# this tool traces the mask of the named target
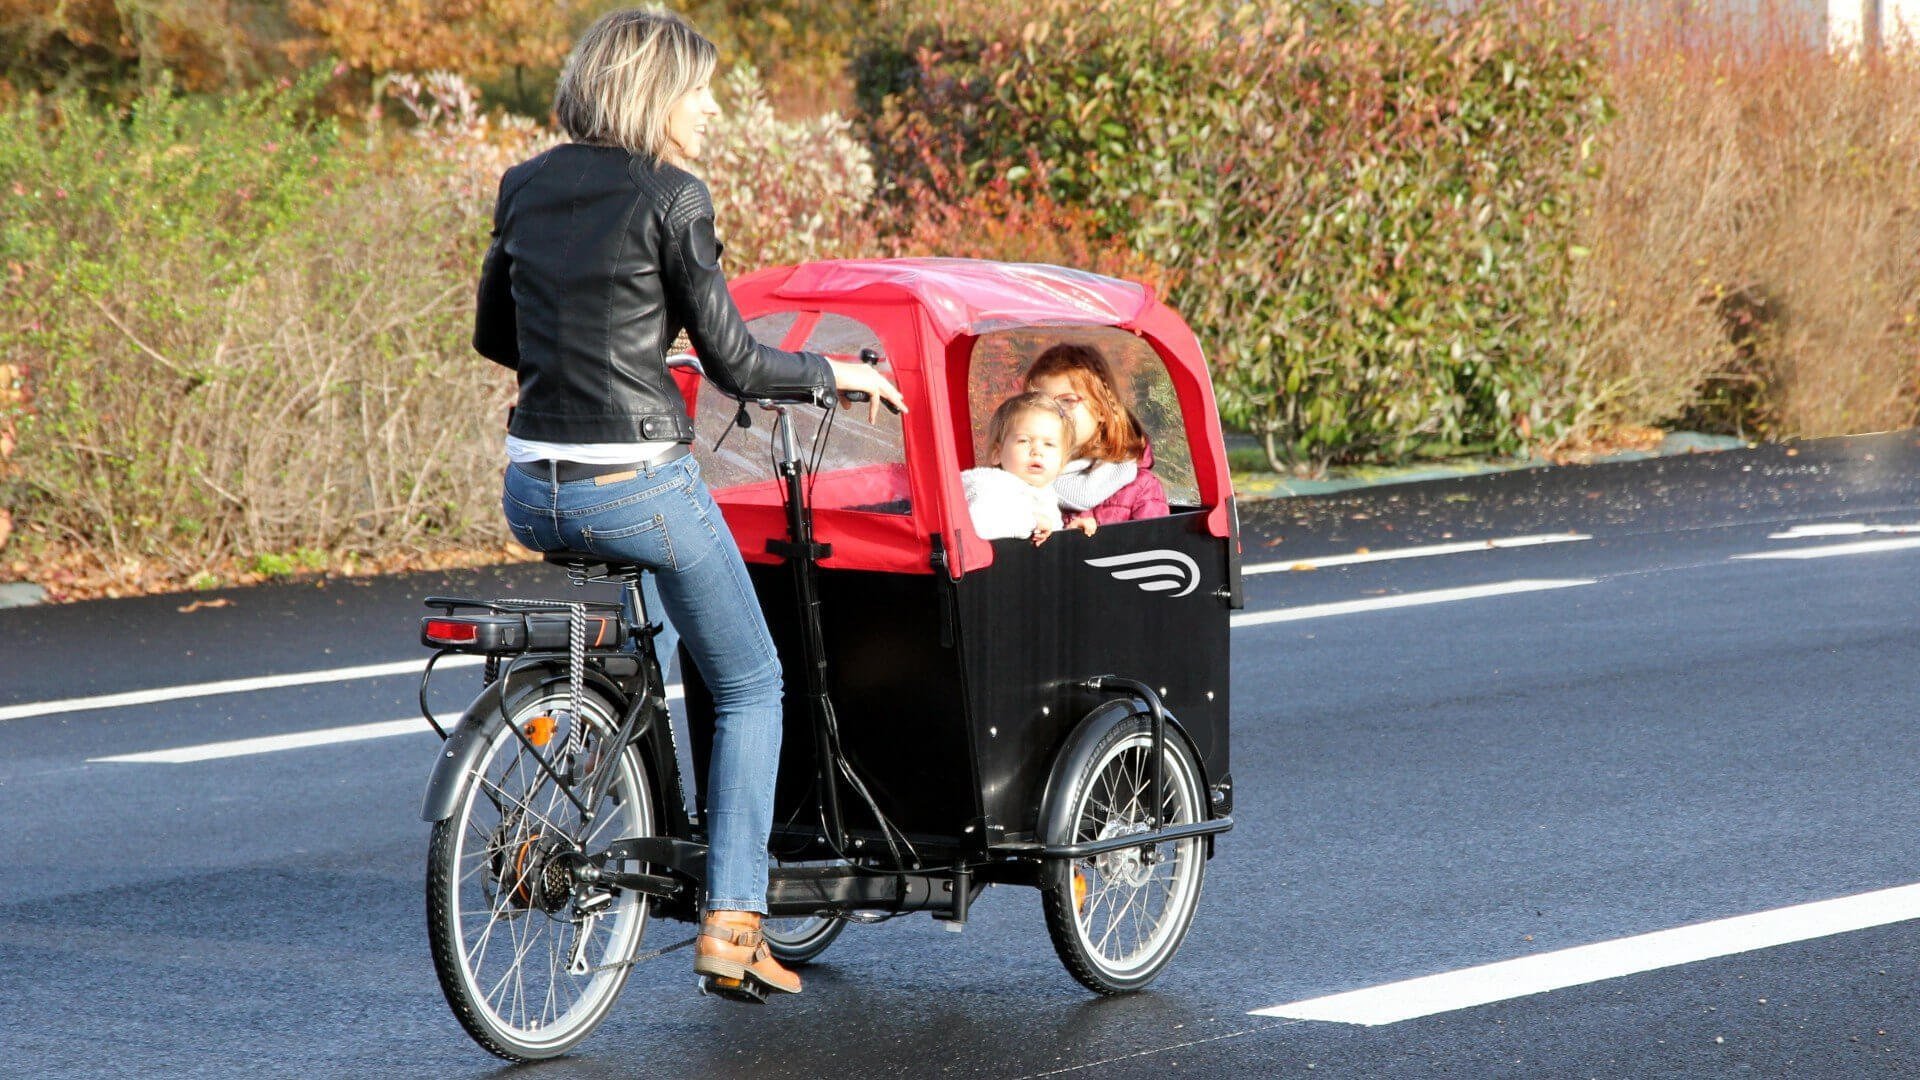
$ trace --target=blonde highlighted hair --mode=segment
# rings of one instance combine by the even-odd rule
[[[576,42],[557,85],[554,112],[560,127],[575,141],[620,147],[661,160],[673,158],[679,149],[667,135],[667,118],[675,103],[712,77],[717,64],[717,47],[677,14],[663,10],[627,9],[611,12],[597,20]]]

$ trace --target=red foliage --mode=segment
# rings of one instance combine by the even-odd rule
[[[889,216],[877,241],[884,254],[897,257],[943,256],[1054,264],[1145,283],[1163,295],[1177,283],[1175,275],[1120,239],[1104,235],[1096,216],[1082,207],[1059,202],[1047,193],[1046,169],[1034,158],[1031,175],[1017,184],[1000,177],[959,198],[949,194],[954,186],[940,183],[941,169],[932,165],[933,182],[912,182],[887,209]]]

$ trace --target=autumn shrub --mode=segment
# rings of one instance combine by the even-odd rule
[[[1907,426],[1920,421],[1914,389],[1920,366],[1920,55],[1908,49],[1863,64],[1827,54],[1816,41],[1788,32],[1661,33],[1631,24],[1618,28],[1622,45],[1609,67],[1610,92],[1619,114],[1603,148],[1607,168],[1582,231],[1594,256],[1579,265],[1573,285],[1591,331],[1582,376],[1593,389],[1591,424],[1658,422],[1758,437],[1815,436]]]
[[[882,213],[876,253],[891,257],[955,257],[1063,265],[1146,283],[1164,295],[1175,281],[1174,275],[1119,238],[1106,233],[1088,209],[1061,202],[1047,191],[1045,183],[1015,182],[998,177],[955,202],[942,201],[931,185],[916,185]]]
[[[501,169],[556,142],[556,133],[525,120],[487,115],[464,80],[439,74],[389,79],[383,99],[407,124],[346,130],[309,109],[323,76],[224,99],[150,97],[126,114],[72,99],[28,102],[0,115],[0,318],[0,510],[11,511],[16,533],[0,565],[10,567],[34,546],[84,552],[96,567],[161,566],[178,581],[225,567],[307,566],[286,553],[326,552],[339,557],[489,548],[505,541],[497,513],[499,449],[513,379],[471,351],[472,294]],[[833,254],[862,221],[873,186],[865,148],[835,119],[788,123],[772,118],[750,74],[726,83],[732,118],[708,146],[729,177],[714,187],[730,271]]]
[[[505,414],[500,382],[466,348],[472,275],[484,236],[483,219],[452,197],[433,170],[378,172],[330,123],[308,119],[313,80],[291,90],[270,89],[224,99],[147,98],[125,116],[73,101],[33,102],[0,116],[0,174],[15,179],[0,195],[0,363],[24,371],[32,407],[17,409],[16,467],[0,484],[22,542],[82,550],[104,566],[154,560],[183,574],[231,559],[302,549],[371,551],[490,537],[488,439]]]
[[[1047,166],[1050,197],[1086,209],[1106,236],[1119,238],[1178,277],[1172,298],[1209,349],[1224,415],[1262,435],[1274,465],[1313,470],[1332,460],[1524,448],[1530,437],[1551,434],[1578,396],[1563,377],[1575,313],[1568,306],[1579,202],[1592,164],[1586,154],[1606,115],[1595,79],[1595,42],[1546,4],[1494,1],[1453,10],[1412,0],[1299,0],[1263,5],[1177,0],[1160,3],[948,0],[892,10],[863,47],[860,98],[881,171],[902,190],[929,184],[955,204],[998,181],[1025,178],[1031,151]]]
[[[169,84],[196,91],[241,87],[281,73],[285,66],[273,44],[286,28],[284,15],[275,4],[250,3],[245,5],[115,0],[0,0],[0,91],[84,93],[125,103],[140,92]]]
[[[719,46],[722,65],[751,66],[763,75],[773,109],[782,116],[815,116],[827,113],[846,114],[852,98],[852,82],[848,70],[853,43],[872,22],[881,0],[689,0],[676,6]]]
[[[807,119],[784,120],[775,113],[756,70],[744,63],[729,70],[715,90],[725,112],[710,133],[702,158],[693,169],[707,181],[713,196],[717,230],[727,246],[728,272],[736,274],[763,267],[816,259],[869,253],[875,228],[870,215],[876,181],[871,152],[855,134],[848,119],[833,111]]]

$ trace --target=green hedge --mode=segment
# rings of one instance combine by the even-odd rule
[[[1175,274],[1173,302],[1194,325],[1213,362],[1224,414],[1266,438],[1275,467],[1318,468],[1330,461],[1523,448],[1529,439],[1552,435],[1569,410],[1571,390],[1561,382],[1578,325],[1567,303],[1575,230],[1593,140],[1607,118],[1596,69],[1597,47],[1548,7],[1523,1],[1487,3],[1450,14],[1420,0],[1236,3],[1166,0],[1156,4],[946,0],[892,10],[862,46],[859,94],[880,173],[903,195],[925,187],[957,200],[999,179],[1043,181],[1054,198],[1088,206],[1105,228]]]

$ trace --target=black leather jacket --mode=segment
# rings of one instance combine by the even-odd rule
[[[683,327],[709,378],[737,396],[834,404],[833,376],[825,357],[762,346],[751,337],[726,287],[708,190],[699,179],[681,169],[615,148],[574,143],[562,145],[509,169],[501,180],[492,236],[479,283],[474,346],[481,354],[518,372],[519,396],[508,429],[516,437],[556,442],[691,441],[694,429],[663,359]]]

